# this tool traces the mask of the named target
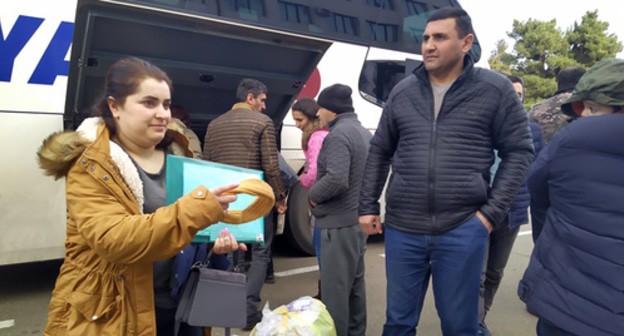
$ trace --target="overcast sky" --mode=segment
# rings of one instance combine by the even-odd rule
[[[525,22],[530,18],[545,21],[556,19],[557,25],[562,31],[573,26],[575,21],[580,22],[583,15],[588,11],[598,10],[598,19],[609,23],[608,33],[615,33],[620,41],[624,41],[624,12],[620,9],[623,2],[619,0],[592,0],[588,1],[574,0],[527,0],[519,1],[497,0],[460,0],[460,4],[468,12],[472,19],[474,28],[483,50],[480,64],[486,62],[494,48],[497,40],[506,39],[511,47],[512,40],[507,37],[506,33],[512,30],[513,19]],[[624,53],[620,53],[617,57],[624,58]]]

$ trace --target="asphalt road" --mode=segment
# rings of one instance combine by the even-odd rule
[[[48,303],[60,261],[47,262],[0,267],[0,335],[41,335],[45,324]],[[535,335],[536,318],[525,311],[524,305],[517,297],[516,292],[517,284],[528,263],[532,247],[530,227],[524,225],[515,245],[503,281],[487,319],[487,323],[493,335],[508,336],[520,336]],[[318,274],[315,257],[301,257],[277,250],[274,256],[277,283],[265,285],[262,295],[264,302],[268,302],[271,308],[287,303],[301,296],[316,294]],[[384,247],[382,240],[368,242],[366,258],[366,273],[368,312],[367,335],[380,335],[385,318],[385,286]],[[431,291],[427,295],[417,335],[426,336],[442,335]],[[238,329],[233,329],[231,334],[241,336],[250,334]],[[225,335],[223,329],[214,329],[213,336]]]

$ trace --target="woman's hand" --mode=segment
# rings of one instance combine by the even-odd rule
[[[219,237],[216,240],[213,246],[213,253],[218,254],[224,254],[235,251],[239,249],[243,251],[247,251],[247,246],[242,243],[237,243],[236,239],[230,234],[228,228],[221,230]]]
[[[237,197],[236,195],[231,195],[229,194],[223,195],[223,193],[236,188],[240,185],[237,183],[232,184],[224,185],[211,190],[211,192],[215,195],[221,206],[223,208],[224,214],[227,214],[227,210],[230,203],[236,201]]]

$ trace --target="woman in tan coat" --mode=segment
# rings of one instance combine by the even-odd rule
[[[222,219],[229,204],[235,200],[237,196],[223,194],[237,185],[227,185],[210,191],[202,185],[169,206],[164,206],[164,186],[158,190],[156,181],[162,181],[166,154],[175,148],[182,149],[185,153],[174,153],[190,156],[187,140],[181,134],[169,129],[171,93],[171,81],[163,71],[148,62],[135,58],[127,58],[113,64],[107,73],[104,98],[94,109],[95,118],[86,119],[76,131],[53,134],[45,140],[38,153],[40,167],[56,178],[66,177],[67,224],[66,253],[50,303],[45,335],[156,335],[153,280],[154,262],[172,257],[190,243],[196,232]],[[214,245],[215,253],[236,250],[240,246],[232,238],[221,236]],[[155,181],[145,180],[144,176],[155,177]]]

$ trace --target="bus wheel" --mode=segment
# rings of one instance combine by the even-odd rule
[[[301,252],[307,255],[314,255],[315,253],[312,241],[313,233],[313,228],[311,222],[311,215],[308,204],[308,190],[298,183],[292,188],[288,198],[287,221],[284,233],[286,239],[291,246]]]

